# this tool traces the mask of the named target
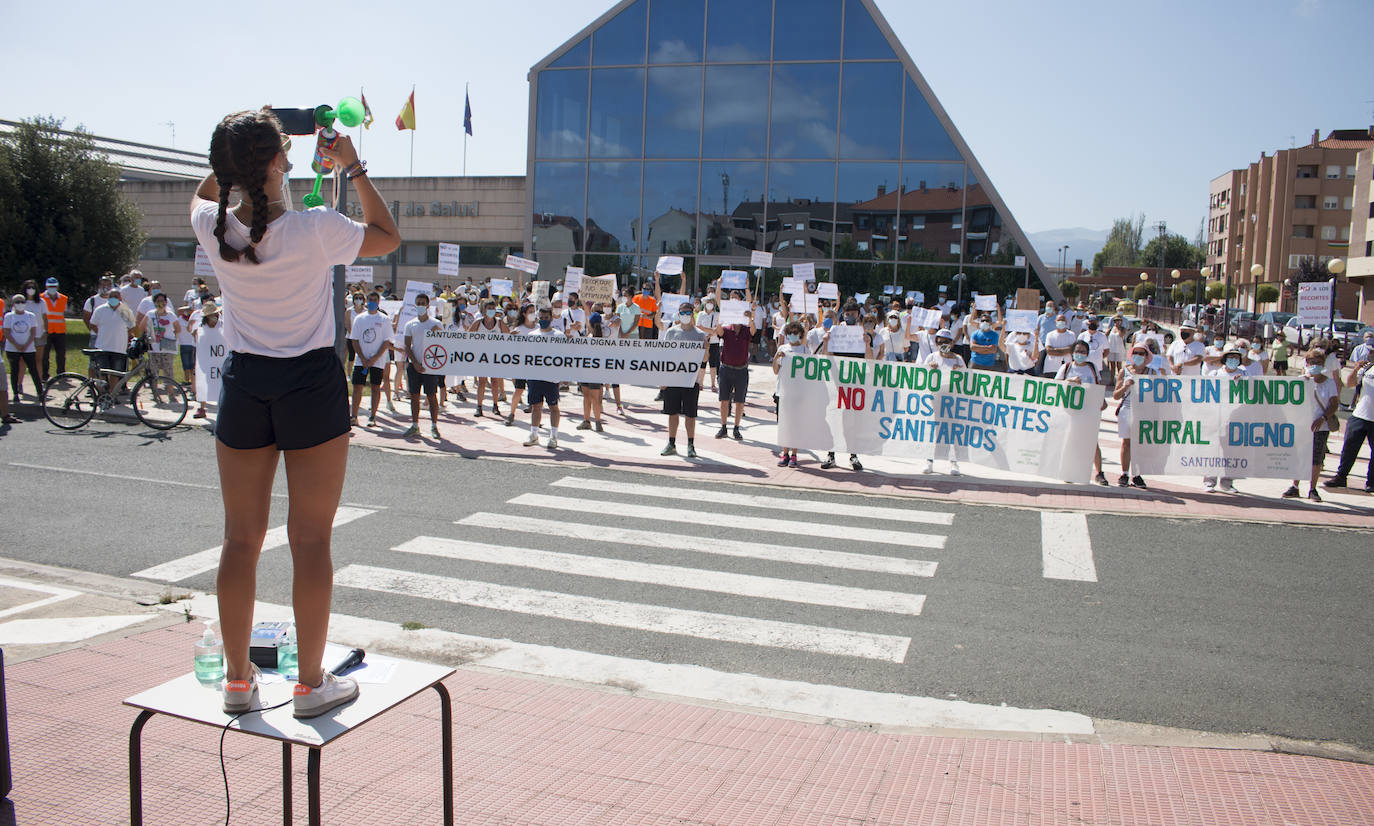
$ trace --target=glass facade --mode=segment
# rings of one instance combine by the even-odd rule
[[[781,275],[794,259],[813,260],[822,278],[834,277],[845,291],[868,292],[894,282],[932,297],[960,271],[968,273],[968,287],[987,291],[1023,280],[1024,270],[1011,266],[1018,251],[1008,224],[918,85],[914,66],[904,62],[873,7],[862,0],[635,0],[623,3],[600,26],[575,40],[532,71],[531,202],[530,250],[551,264],[584,261],[589,273],[638,274],[665,253],[686,256],[687,289],[729,266],[747,266],[751,250],[774,252]]]

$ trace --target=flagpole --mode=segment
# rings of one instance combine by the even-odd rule
[[[357,151],[360,157],[363,155],[363,145],[362,141],[363,135],[363,129],[358,130],[358,142]],[[360,99],[365,97],[363,88],[360,85]]]
[[[463,129],[464,138],[463,139],[463,156],[462,173],[465,178],[466,176],[466,153],[468,133],[467,131],[466,122],[465,122]],[[465,120],[466,121],[466,115],[468,96],[468,84],[465,82]]]

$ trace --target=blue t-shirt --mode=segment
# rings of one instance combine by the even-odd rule
[[[979,330],[972,333],[971,339],[973,343],[982,346],[997,346],[999,339],[999,335],[995,330],[983,331]],[[990,367],[995,365],[996,353],[983,354],[975,352],[971,354],[970,363],[974,365]]]

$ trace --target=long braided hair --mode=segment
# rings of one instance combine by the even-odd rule
[[[266,107],[256,111],[242,111],[226,115],[214,130],[210,145],[209,160],[219,186],[218,211],[214,235],[218,240],[220,257],[227,261],[238,261],[241,255],[254,264],[259,263],[255,248],[266,233],[269,205],[265,187],[269,164],[282,150],[281,123]],[[226,242],[226,218],[229,194],[236,186],[251,205],[250,245],[241,251]]]

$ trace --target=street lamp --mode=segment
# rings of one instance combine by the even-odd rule
[[[956,300],[956,307],[960,305],[962,300],[962,294],[963,284],[967,277],[965,273],[960,272],[953,275],[953,280],[958,283],[958,290]]]
[[[1327,264],[1328,272],[1332,274],[1332,278],[1329,280],[1330,288],[1330,305],[1328,319],[1328,329],[1330,338],[1334,341],[1334,308],[1336,297],[1336,287],[1337,277],[1345,271],[1346,266],[1343,259],[1333,258]]]
[[[1175,287],[1179,284],[1179,280],[1181,277],[1181,271],[1178,269],[1172,269],[1170,273],[1172,282]],[[1171,304],[1173,304],[1172,293],[1172,289],[1169,298]]]
[[[1200,311],[1204,295],[1204,284],[1210,277],[1212,273],[1212,268],[1204,266],[1199,270],[1199,278],[1195,283],[1195,306],[1193,324],[1200,322]]]

